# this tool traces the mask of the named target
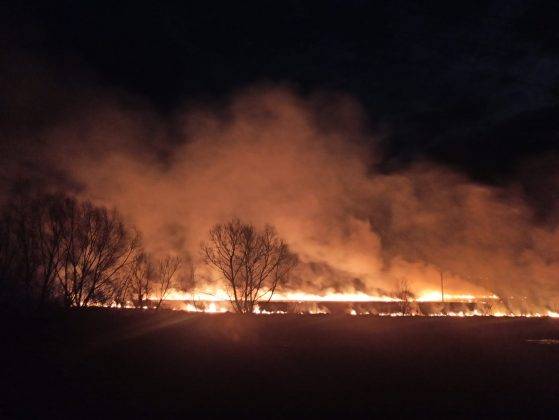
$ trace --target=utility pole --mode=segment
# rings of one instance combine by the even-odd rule
[[[445,301],[444,298],[444,286],[443,277],[443,273],[444,272],[440,271],[440,275],[441,289],[441,298],[443,305]]]

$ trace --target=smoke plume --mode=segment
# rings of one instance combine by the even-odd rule
[[[425,160],[388,173],[375,169],[382,156],[358,106],[351,98],[326,96],[301,97],[286,87],[262,87],[242,91],[220,106],[191,105],[171,117],[161,117],[148,108],[110,97],[73,104],[72,110],[35,134],[13,134],[12,144],[25,144],[4,165],[3,180],[13,180],[16,176],[39,179],[51,187],[72,191],[99,204],[117,207],[143,234],[147,248],[154,253],[172,252],[199,258],[199,246],[212,225],[236,216],[255,225],[273,224],[299,258],[300,264],[286,288],[316,293],[351,292],[381,293],[393,289],[399,279],[406,278],[415,293],[439,290],[442,271],[448,293],[496,294],[511,305],[547,307],[556,303],[559,295],[558,269],[559,253],[558,230],[536,222],[532,209],[515,188],[495,187],[474,183],[464,175]],[[199,287],[211,279],[201,276]]]

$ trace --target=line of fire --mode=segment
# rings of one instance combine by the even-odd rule
[[[87,201],[59,194],[19,197],[5,205],[1,220],[0,267],[4,280],[2,294],[4,304],[42,308],[52,305],[78,308],[84,307],[138,308],[151,310],[166,309],[211,313],[234,312],[244,314],[346,314],[358,316],[486,316],[559,317],[559,313],[549,304],[537,305],[526,296],[500,295],[489,290],[484,295],[455,291],[455,277],[439,271],[440,289],[416,289],[412,278],[400,277],[392,280],[392,289],[375,288],[376,294],[360,290],[344,291],[320,290],[313,292],[293,288],[293,280],[308,266],[271,225],[257,226],[235,218],[211,227],[205,240],[201,243],[198,261],[175,254],[153,254],[147,251],[141,233],[130,226],[116,209],[111,210]],[[304,280],[315,282],[312,277]]]

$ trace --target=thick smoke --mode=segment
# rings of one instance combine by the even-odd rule
[[[479,185],[451,170],[425,161],[387,174],[374,169],[380,154],[372,152],[375,142],[362,124],[363,118],[358,106],[348,98],[302,98],[285,88],[259,88],[240,93],[219,109],[191,107],[170,119],[111,100],[81,106],[72,116],[41,132],[41,141],[34,147],[32,166],[54,168],[64,186],[91,200],[119,208],[143,233],[146,244],[153,252],[174,252],[199,257],[199,245],[212,225],[235,216],[258,225],[272,223],[302,261],[286,289],[313,292],[355,292],[380,293],[393,289],[399,279],[406,278],[415,293],[439,290],[440,272],[444,273],[447,293],[496,294],[511,305],[547,307],[556,303],[559,295],[559,239],[557,230],[535,223],[532,211],[515,190]]]

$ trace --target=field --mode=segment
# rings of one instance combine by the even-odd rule
[[[444,413],[453,416],[492,415],[554,416],[559,408],[559,340],[559,319],[457,318],[388,318],[340,315],[298,315],[239,316],[231,314],[191,314],[170,311],[98,310],[66,312],[41,318],[5,317],[3,324],[4,390],[0,397],[2,417],[41,416],[76,417],[157,416],[223,413],[231,417],[233,411],[255,416],[268,416],[313,413],[348,415],[353,412],[367,415],[420,416]]]

